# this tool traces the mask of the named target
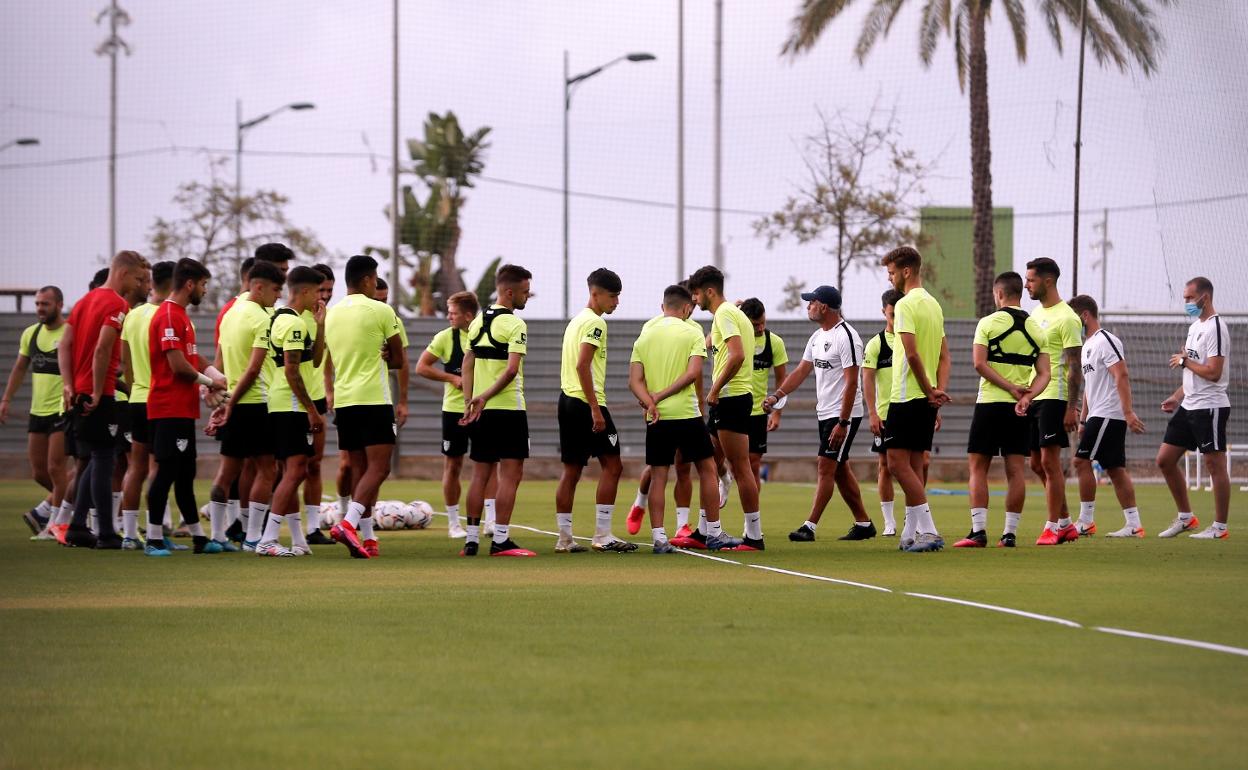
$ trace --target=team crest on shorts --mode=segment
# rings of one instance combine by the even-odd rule
[[[395,436],[397,436],[397,422],[392,422],[392,431]]]
[[[618,434],[609,434],[608,439],[610,443],[613,447],[617,445],[618,439]]]
[[[180,438],[176,440],[176,447],[179,452],[184,452],[188,448],[189,444],[189,439],[184,438]]]
[[[131,432],[128,431],[123,433],[124,438],[128,442],[133,442],[132,436]]]
[[[313,445],[313,434],[309,432],[305,434],[307,445]]]
[[[448,440],[443,440],[442,445],[443,451],[449,451],[451,442]]]
[[[118,429],[118,424],[110,424],[108,427],[108,431],[111,436],[116,437]]]

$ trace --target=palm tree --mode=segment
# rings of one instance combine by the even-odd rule
[[[1027,50],[1026,10],[1021,0],[922,0],[919,48],[921,63],[930,66],[941,31],[953,37],[959,85],[965,93],[969,76],[970,131],[974,244],[975,302],[981,316],[993,310],[991,290],[995,262],[992,225],[991,158],[987,79],[986,24],[995,6],[1003,9],[1012,33],[1019,62],[1025,61]],[[1063,47],[1062,19],[1079,29],[1086,10],[1086,32],[1091,51],[1101,65],[1110,64],[1125,72],[1132,60],[1148,76],[1155,72],[1162,42],[1151,5],[1169,5],[1172,0],[1037,0],[1037,7],[1060,53]],[[851,4],[854,0],[802,0],[800,11],[793,21],[791,34],[781,53],[792,57],[812,49],[825,27]],[[865,20],[854,53],[861,65],[880,35],[886,36],[906,0],[875,0]]]

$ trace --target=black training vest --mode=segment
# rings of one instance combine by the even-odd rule
[[[765,341],[763,350],[759,353],[755,354],[753,358],[753,369],[757,371],[772,369],[774,357],[772,347],[772,335],[768,330],[764,330]]]
[[[881,331],[878,335],[879,343],[879,349],[876,370],[882,369],[891,368],[893,364],[893,348],[888,344],[885,331]]]
[[[1033,366],[1040,355],[1040,348],[1027,331],[1025,325],[1029,315],[1020,309],[1006,307],[996,312],[1006,312],[1012,318],[1012,326],[1002,333],[989,339],[987,347],[988,353],[987,358],[989,362],[1012,365]],[[1003,340],[1015,332],[1021,333],[1032,348],[1032,354],[1010,353],[1004,351],[1001,344]]]
[[[443,363],[443,368],[446,373],[458,376],[462,375],[462,364],[464,356],[464,352],[461,341],[461,333],[459,329],[451,328],[452,350],[449,359]]]
[[[39,334],[45,326],[41,323],[36,326],[30,342],[30,358],[32,371],[39,374],[60,375],[59,362],[56,348],[49,352],[41,350],[38,345]]]
[[[498,342],[492,335],[491,330],[492,321],[499,315],[509,315],[514,312],[508,308],[489,308],[483,312],[483,321],[481,329],[471,341],[471,350],[477,358],[491,360],[508,360],[507,346]],[[480,344],[483,338],[488,338],[491,346],[485,346]]]
[[[278,367],[284,367],[284,351],[276,346],[272,337],[273,324],[279,315],[299,315],[295,310],[285,307],[276,310],[271,318],[269,334],[270,347],[273,353],[273,360]],[[301,356],[300,365],[312,362],[312,353],[314,342],[305,330],[302,334],[304,347]]]

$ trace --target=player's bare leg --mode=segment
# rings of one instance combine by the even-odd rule
[[[888,537],[896,535],[896,527],[894,513],[894,485],[892,476],[888,469],[887,459],[885,453],[880,453],[878,457],[877,488],[884,524],[883,536]]]

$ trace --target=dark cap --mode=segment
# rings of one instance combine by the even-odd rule
[[[800,295],[802,300],[807,301],[815,300],[827,305],[833,309],[840,309],[842,300],[840,292],[835,287],[823,285],[818,287],[811,292],[803,293]]]

